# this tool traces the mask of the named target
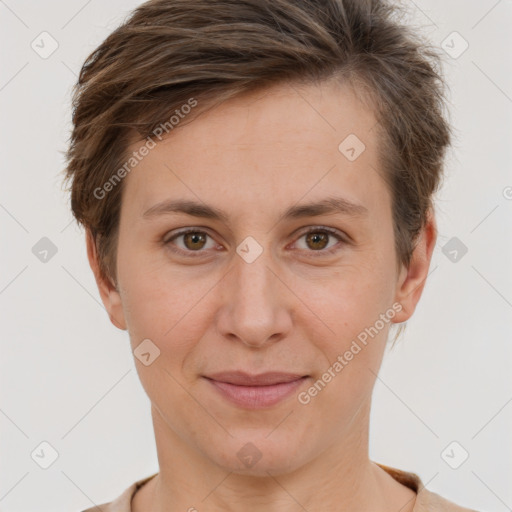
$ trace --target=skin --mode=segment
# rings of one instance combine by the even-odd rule
[[[373,388],[383,357],[390,323],[406,321],[413,313],[422,293],[436,239],[435,221],[432,214],[416,245],[410,267],[398,266],[394,245],[390,194],[379,173],[376,120],[372,110],[361,103],[348,85],[325,81],[321,85],[301,86],[280,85],[232,99],[173,130],[125,177],[117,257],[117,288],[100,276],[96,251],[90,233],[86,234],[89,259],[104,304],[114,325],[129,332],[132,350],[148,337],[160,349],[160,356],[147,367],[135,358],[139,378],[150,400],[160,472],[133,497],[134,511],[172,512],[197,509],[201,512],[239,510],[281,512],[308,510],[395,512],[412,510],[416,494],[396,481],[368,458],[369,413]],[[294,395],[267,409],[253,410],[237,407],[220,396],[202,376],[237,368],[253,374],[279,370],[311,376]],[[309,388],[346,351],[360,332],[373,325],[396,302],[403,308],[306,406],[298,402],[296,394]],[[281,214],[288,207],[335,195],[365,206],[367,214],[357,216],[340,213],[287,220]],[[190,199],[225,210],[228,222],[172,213],[143,219],[144,211],[165,199]],[[367,148],[351,163],[337,148],[350,133],[356,134]],[[248,264],[235,249],[249,235],[264,249],[256,260]],[[339,231],[342,241],[331,234],[325,244],[308,240],[305,231],[325,226]],[[249,468],[236,455],[249,442],[261,452],[261,459]],[[181,237],[168,241],[179,229],[193,227],[208,235],[202,243]],[[170,246],[183,250],[182,256],[171,251]]]

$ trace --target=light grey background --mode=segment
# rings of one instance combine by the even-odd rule
[[[61,171],[70,125],[70,91],[85,58],[121,21],[139,1],[60,0],[45,1],[0,0],[1,64],[0,68],[1,156],[0,217],[2,240],[0,284],[1,330],[0,373],[0,511],[77,511],[115,498],[133,482],[158,470],[148,400],[140,385],[130,351],[128,334],[112,326],[102,305],[86,257],[83,232],[72,222],[67,198],[61,189]],[[410,3],[412,19],[436,45],[449,44],[452,53],[462,48],[458,32],[470,46],[459,58],[446,57],[445,71],[450,85],[451,118],[456,130],[456,141],[447,161],[445,185],[439,195],[437,210],[440,234],[424,296],[399,345],[387,354],[375,389],[371,428],[371,460],[418,473],[428,488],[462,505],[482,510],[501,512],[512,509],[512,343],[512,172],[512,75],[510,66],[512,1],[420,0]],[[440,455],[453,440],[469,453],[468,460],[453,470]],[[42,469],[30,456],[46,440],[58,453],[58,459],[47,469]],[[31,251],[42,237],[50,238],[58,252],[44,264]],[[469,251],[454,264],[441,250],[455,236]],[[31,48],[32,41],[49,51],[51,42],[40,33],[46,30],[59,44],[55,52],[45,60]],[[453,461],[460,456],[461,447],[449,453]]]

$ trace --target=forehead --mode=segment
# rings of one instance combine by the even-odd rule
[[[350,86],[334,82],[326,82],[316,85],[284,84],[238,96],[192,118],[176,128],[161,142],[155,139],[156,144],[125,179],[124,203],[140,215],[154,204],[171,196],[190,199],[215,198],[222,204],[239,205],[250,197],[252,207],[259,198],[263,206],[273,199],[291,203],[306,195],[311,199],[335,188],[345,193],[347,199],[356,201],[384,186],[378,174],[377,122],[373,111],[360,101]],[[141,143],[137,142],[129,148],[135,152]]]
[[[178,125],[177,129],[169,136],[168,140],[175,139],[177,144],[182,144],[189,136],[195,136],[197,146],[202,148],[229,147],[233,150],[237,149],[258,151],[264,147],[279,147],[282,151],[289,149],[295,152],[301,149],[325,151],[326,148],[337,149],[340,141],[349,134],[357,135],[368,146],[372,146],[373,128],[377,125],[373,110],[361,102],[350,84],[331,80],[312,85],[304,85],[285,83],[259,90],[248,92],[233,98],[212,109],[202,113],[187,124],[185,116],[183,128]]]

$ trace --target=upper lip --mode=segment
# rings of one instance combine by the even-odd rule
[[[234,371],[230,372],[222,372],[211,374],[205,377],[213,380],[237,385],[254,386],[271,385],[281,383],[285,383],[297,380],[306,376],[304,375],[281,372],[268,372],[256,375],[252,375],[241,371]]]

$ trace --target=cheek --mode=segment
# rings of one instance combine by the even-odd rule
[[[322,373],[327,381],[334,373],[333,384],[328,386],[331,390],[326,396],[333,392],[339,397],[331,396],[335,400],[346,401],[346,405],[356,402],[371,389],[375,378],[370,370],[377,374],[381,362],[392,315],[388,315],[388,321],[382,321],[381,316],[391,309],[393,297],[393,282],[387,269],[388,257],[372,257],[370,261],[337,270],[321,283],[296,282],[297,296],[306,297],[305,301],[315,315],[310,315],[312,322],[304,321],[310,341],[314,343],[322,354],[321,371],[326,372],[330,370],[330,374]]]
[[[380,315],[389,310],[389,289],[381,282],[364,282],[360,278],[332,283],[327,292],[311,293],[309,299],[311,303],[329,329],[324,328],[321,332],[310,330],[309,335],[322,355],[319,375],[315,375],[316,389],[311,389],[312,394],[319,393],[315,403],[324,411],[326,421],[331,421],[342,426],[348,415],[354,415],[371,394],[383,357],[390,322],[382,321]]]
[[[209,302],[208,295],[215,292],[214,282],[191,278],[187,272],[170,272],[163,269],[149,269],[140,270],[123,274],[123,287],[122,302],[133,348],[147,338],[153,341],[158,347],[166,363],[172,366],[178,364],[201,338],[209,317],[206,309]]]
[[[295,282],[294,286],[297,293],[326,326],[330,327],[334,335],[354,335],[359,330],[378,319],[380,314],[386,311],[390,307],[394,292],[393,281],[387,262],[382,258],[372,258],[371,261],[362,261],[357,264],[330,271],[321,281],[300,280]]]

